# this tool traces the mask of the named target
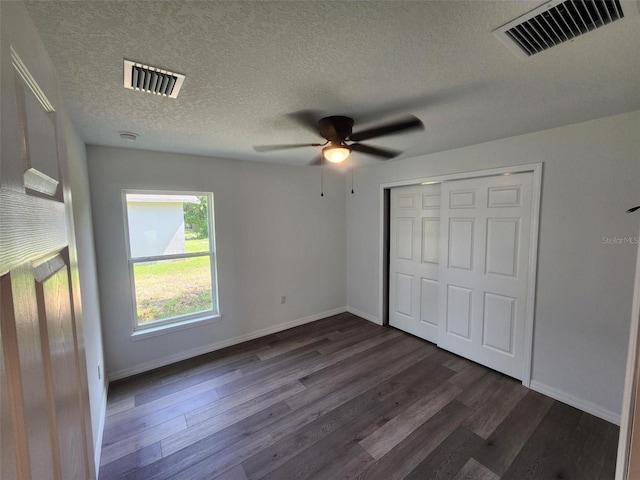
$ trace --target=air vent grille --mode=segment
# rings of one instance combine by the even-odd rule
[[[124,87],[130,89],[137,90],[171,98],[176,98],[181,88],[185,78],[184,75],[154,67],[134,62],[128,60],[124,60]]]
[[[628,10],[635,10],[629,13],[638,13],[636,2],[624,2],[624,9],[619,0],[565,0],[550,2],[507,24],[494,31],[495,35],[510,46],[516,48],[517,53],[529,57],[594,30],[621,19],[625,17]]]

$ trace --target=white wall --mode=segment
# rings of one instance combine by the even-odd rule
[[[92,429],[94,449],[99,459],[106,402],[106,380],[104,374],[104,358],[102,340],[100,308],[97,279],[94,241],[85,144],[78,135],[72,124],[65,115],[64,119],[71,191],[72,195],[72,205],[76,237],[76,245],[78,261],[78,272],[80,283],[83,323]],[[100,464],[96,462],[96,472]]]
[[[106,362],[110,378],[118,378],[286,326],[302,319],[329,314],[346,306],[345,180],[340,172],[325,173],[325,197],[320,197],[320,172],[317,168],[285,166],[137,150],[88,146],[88,156],[101,301]],[[169,334],[132,340],[132,302],[124,239],[124,226],[121,189],[136,189],[214,192],[215,218],[221,320],[173,332]],[[281,305],[281,295],[287,296],[286,304]]]
[[[406,160],[390,161],[356,171],[356,194],[347,198],[347,304],[350,309],[362,312],[371,319],[381,319],[379,286],[380,272],[380,185],[387,182],[544,161],[532,380],[532,387],[615,422],[621,409],[633,287],[635,244],[604,243],[603,238],[637,236],[639,215],[626,214],[624,210],[640,202],[640,110],[583,123]]]

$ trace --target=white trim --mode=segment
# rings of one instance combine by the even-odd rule
[[[155,360],[115,372],[109,373],[108,378],[110,382],[138,374],[200,355],[261,337],[318,320],[331,316],[346,312],[347,307],[340,307],[335,309],[287,322],[282,323],[260,330],[254,332],[218,342],[174,355]]]
[[[147,338],[159,336],[194,327],[217,322],[222,319],[222,315],[215,314],[206,316],[190,319],[175,323],[164,323],[155,327],[151,327],[134,331],[131,335],[131,341],[139,341]]]
[[[618,446],[616,472],[615,480],[626,480],[628,476],[629,462],[631,451],[631,444],[633,428],[633,421],[635,414],[635,408],[638,384],[638,369],[640,333],[639,323],[640,319],[640,247],[639,245],[636,261],[635,283],[633,297],[632,313],[630,327],[628,352],[623,399]]]
[[[174,254],[159,255],[142,257],[131,257],[130,262],[137,263],[156,262],[166,260],[183,259],[187,259],[201,257],[210,255],[210,251],[203,251],[199,252],[189,252]]]
[[[542,168],[542,162],[526,164],[472,171],[461,172],[436,176],[416,178],[383,183],[380,186],[382,190],[400,186],[405,186],[425,183],[429,182],[438,183],[456,180],[501,175],[505,173],[521,173],[534,171],[538,168]]]
[[[54,196],[59,186],[59,182],[45,174],[32,167],[24,172],[23,178],[25,187],[50,196]]]
[[[540,393],[602,419],[620,426],[620,415],[594,403],[587,401],[550,386],[544,384],[533,379],[530,383],[530,388],[535,391]]]
[[[10,45],[10,49],[12,61],[12,64],[15,70],[29,88],[33,94],[47,113],[55,112],[55,109],[33,76],[20,57],[13,45]]]
[[[201,201],[194,195],[158,194],[136,194],[132,193],[127,195],[127,203],[172,203],[170,204],[179,203],[183,204],[188,203],[200,205]]]
[[[109,382],[104,382],[103,396],[100,408],[99,417],[98,429],[96,437],[96,445],[94,445],[94,460],[95,464],[96,478],[99,478],[99,472],[100,466],[102,445],[104,430],[106,416],[106,412]]]
[[[386,184],[381,184],[379,194],[379,212],[378,212],[380,220],[379,225],[379,257],[378,261],[379,275],[379,312],[378,316],[382,325],[384,323],[385,315],[385,300],[385,295],[388,295],[388,291],[385,291],[385,280],[384,276],[385,270],[385,254],[386,250],[385,245],[385,234],[387,229],[390,229],[390,225],[385,224],[385,189],[391,188]],[[407,183],[408,186],[411,183]]]
[[[381,319],[354,308],[347,306],[346,311],[352,314],[362,318],[378,325],[382,325],[382,321]]]
[[[537,258],[538,250],[540,206],[541,202],[543,162],[535,163],[449,174],[432,177],[427,177],[390,182],[380,184],[379,201],[380,228],[379,233],[379,318],[384,319],[384,296],[388,293],[384,291],[384,250],[385,226],[384,198],[385,190],[402,186],[430,183],[438,183],[457,180],[502,175],[506,173],[520,173],[533,172],[531,225],[528,290],[527,291],[527,308],[525,318],[525,354],[522,384],[530,389],[531,380],[533,348],[533,335],[535,312],[535,302],[537,270]]]
[[[543,163],[534,164],[533,173],[531,216],[530,250],[528,270],[529,272],[527,295],[527,300],[525,318],[524,359],[524,367],[522,383],[525,387],[530,387],[533,364],[533,354],[534,332],[535,311],[537,276],[537,262],[539,246],[539,227],[541,204],[542,183]]]

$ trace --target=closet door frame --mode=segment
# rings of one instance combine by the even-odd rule
[[[491,169],[453,173],[444,175],[418,178],[385,183],[380,184],[379,199],[380,227],[379,236],[379,269],[380,273],[379,284],[379,317],[381,325],[388,325],[389,321],[388,305],[389,293],[389,230],[390,226],[389,213],[389,207],[390,189],[395,187],[419,184],[426,184],[465,179],[529,172],[533,173],[530,249],[527,290],[527,301],[525,321],[525,338],[524,345],[525,353],[522,383],[525,387],[530,388],[531,379],[536,288],[537,263],[543,163],[534,163],[495,168]]]

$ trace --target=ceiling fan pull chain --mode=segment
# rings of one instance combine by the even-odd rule
[[[353,160],[351,160],[351,194],[354,194],[354,167]]]
[[[321,157],[321,197],[325,196],[324,195],[323,181],[324,165],[324,159],[322,155]]]

